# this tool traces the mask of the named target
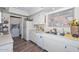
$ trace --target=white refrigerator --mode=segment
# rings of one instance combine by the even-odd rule
[[[25,21],[24,24],[24,32],[23,30],[24,35],[24,39],[27,41],[31,40],[30,39],[30,33],[31,35],[30,30],[31,30],[33,25],[32,26],[32,21]]]

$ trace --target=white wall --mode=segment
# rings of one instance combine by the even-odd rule
[[[74,14],[75,18],[79,19],[79,7],[75,7],[75,16]]]
[[[10,20],[11,24],[20,24],[20,23],[22,19],[21,18],[17,18],[11,17],[10,18],[11,22]]]
[[[45,17],[45,13],[44,12],[40,12],[30,17],[31,18],[33,19],[33,24],[44,24]]]

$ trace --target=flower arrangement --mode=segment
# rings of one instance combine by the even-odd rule
[[[74,26],[79,26],[79,20],[78,19],[74,19],[70,21],[69,24],[69,25]]]

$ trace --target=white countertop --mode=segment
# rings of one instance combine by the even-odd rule
[[[0,45],[9,44],[7,43],[12,43],[13,41],[12,36],[11,38],[11,34],[6,34],[8,35],[1,35],[0,38]]]

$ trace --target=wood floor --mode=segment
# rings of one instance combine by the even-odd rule
[[[22,39],[18,37],[17,38],[13,38],[14,42],[14,47],[13,48],[14,52],[47,52],[32,42],[30,41],[28,42],[23,39]]]

